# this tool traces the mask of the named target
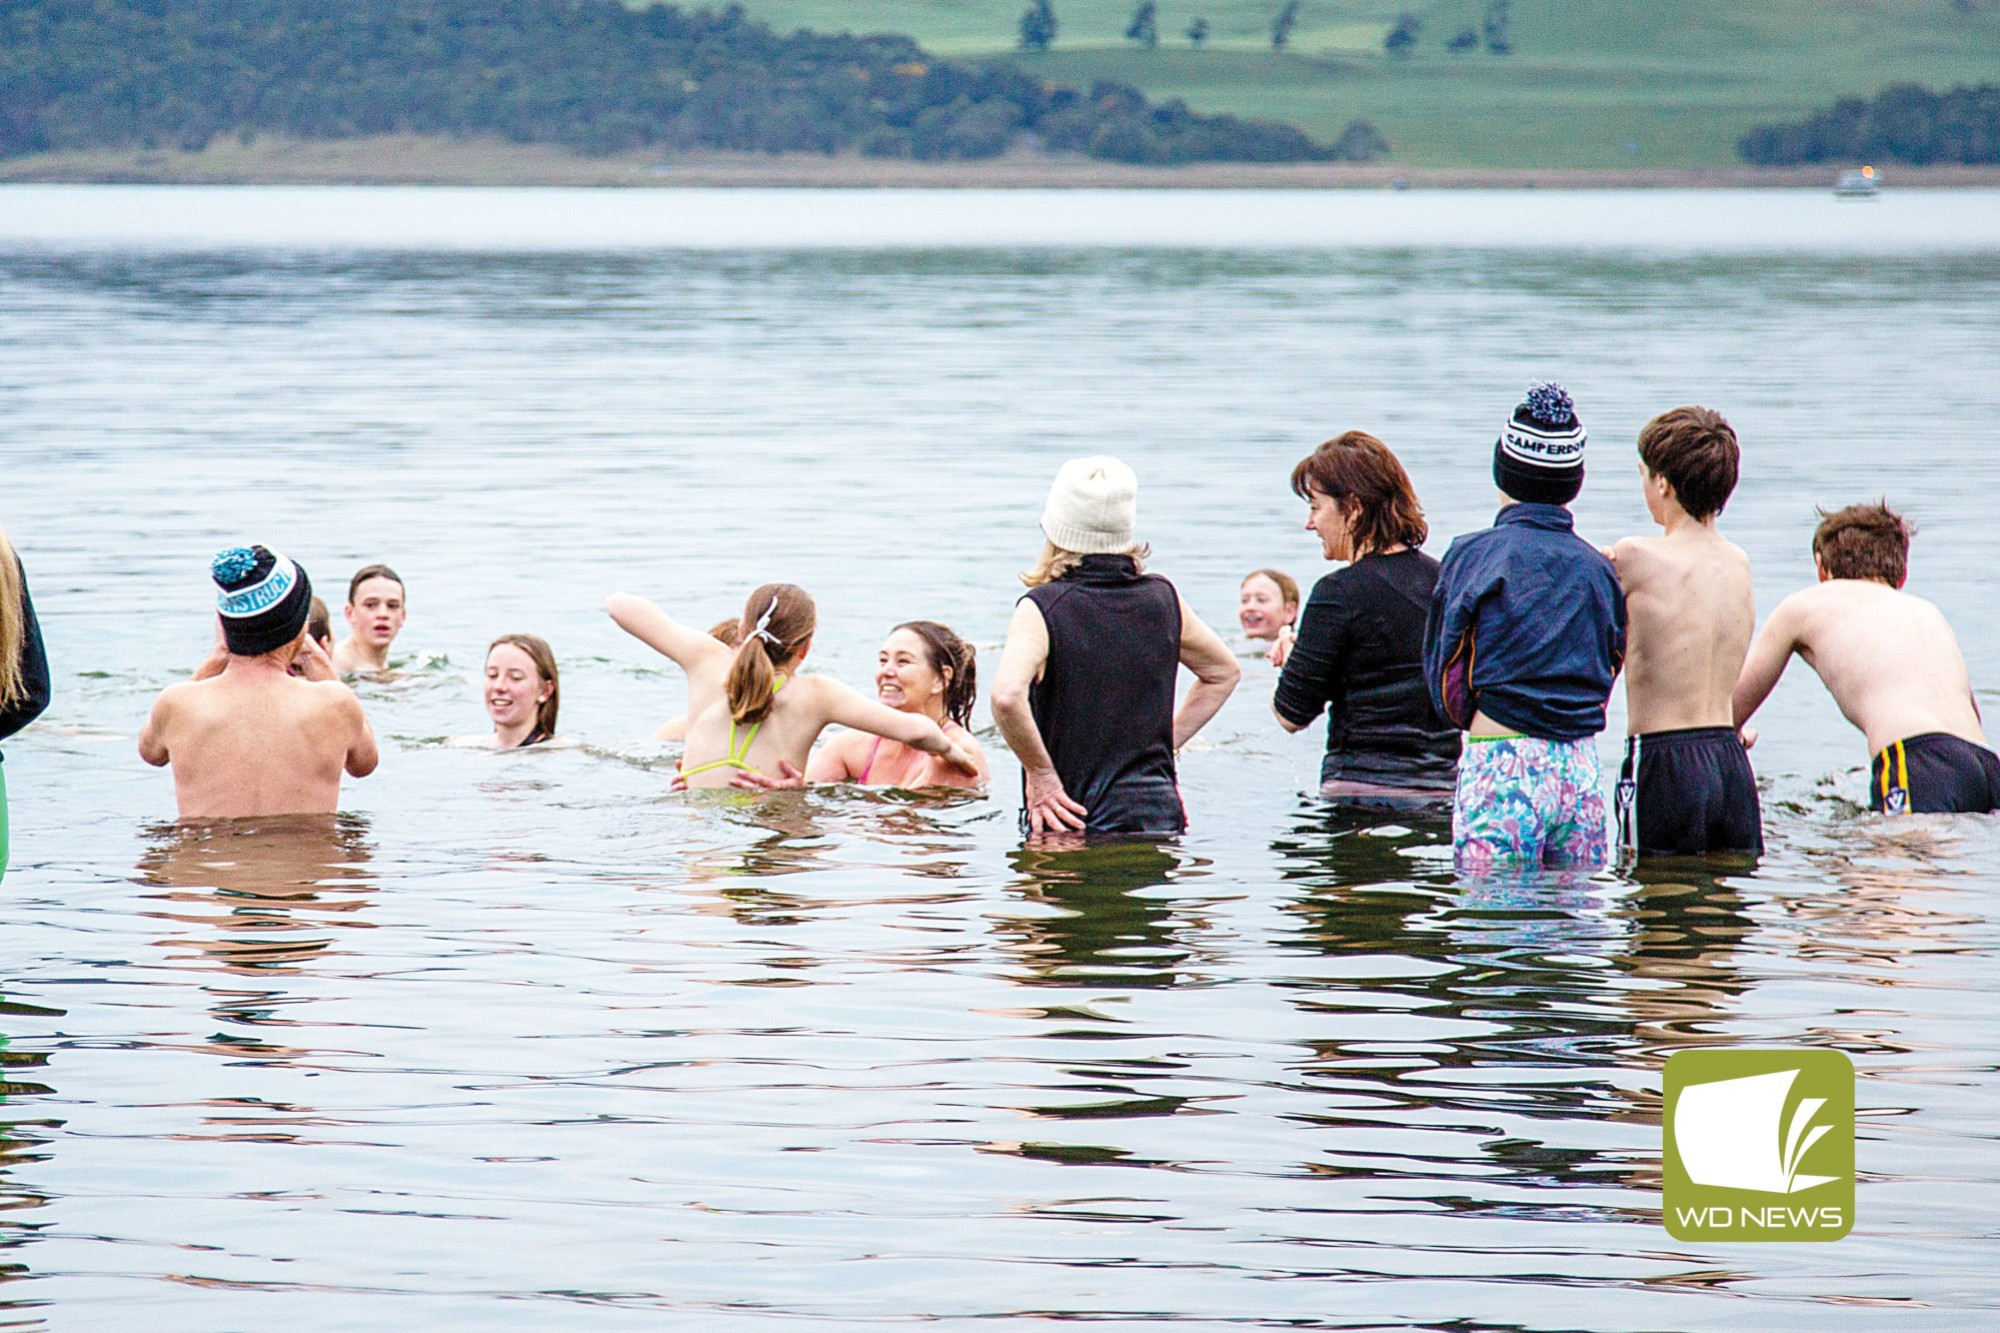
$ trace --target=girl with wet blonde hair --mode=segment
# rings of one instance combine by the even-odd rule
[[[837,724],[893,740],[934,755],[962,772],[978,774],[981,757],[962,737],[949,735],[928,716],[899,711],[867,698],[831,677],[799,674],[817,629],[817,608],[811,596],[794,584],[766,584],[750,594],[740,620],[740,643],[732,648],[702,630],[679,623],[646,599],[619,592],[607,600],[606,610],[620,627],[677,663],[688,674],[688,718],[680,781],[692,789],[730,786],[739,774],[794,778],[804,773],[812,746],[826,725]]]
[[[0,741],[12,736],[33,721],[46,709],[50,696],[50,681],[44,647],[22,565],[4,532],[0,530]],[[4,874],[9,846],[4,767],[0,764],[0,874]]]

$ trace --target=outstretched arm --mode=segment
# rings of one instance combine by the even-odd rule
[[[679,624],[652,602],[623,592],[614,594],[607,599],[605,609],[619,627],[677,663],[685,670],[692,670],[697,663],[717,653],[725,654],[732,651],[703,631]]]
[[[927,716],[897,710],[865,697],[843,683],[824,677],[814,677],[815,686],[823,692],[825,715],[830,722],[896,741],[942,758],[954,767],[970,774],[978,774],[977,756],[967,744],[950,736]]]
[[[1047,626],[1035,602],[1024,597],[1017,605],[1008,630],[991,697],[992,713],[1005,741],[1021,763],[1024,772],[1027,814],[1031,833],[1084,830],[1087,809],[1067,794],[1034,718],[1029,700],[1030,689],[1048,661],[1049,649]]]
[[[1733,722],[1740,729],[1764,702],[1780,678],[1792,655],[1799,647],[1800,614],[1794,598],[1787,598],[1772,614],[1751,645],[1732,695]]]
[[[1219,636],[1199,619],[1182,598],[1180,607],[1181,621],[1180,660],[1197,678],[1177,709],[1174,720],[1173,746],[1179,750],[1212,719],[1232,693],[1241,677],[1240,665]]]

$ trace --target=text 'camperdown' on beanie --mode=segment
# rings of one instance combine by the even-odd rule
[[[1046,537],[1059,548],[1080,554],[1123,553],[1135,545],[1137,477],[1131,468],[1112,456],[1096,456],[1071,460],[1062,465],[1051,488],[1040,525]]]
[[[306,625],[312,601],[311,584],[304,570],[288,558],[261,545],[227,549],[215,555],[210,572],[218,588],[217,604],[229,653],[252,657],[271,652],[298,638]]]
[[[1530,388],[1525,399],[1508,420],[1494,448],[1493,480],[1505,494],[1520,502],[1568,505],[1579,493],[1584,477],[1583,453],[1588,440],[1569,393],[1555,383],[1537,383]]]

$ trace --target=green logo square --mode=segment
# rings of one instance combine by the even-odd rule
[[[1670,1235],[1682,1241],[1831,1241],[1846,1236],[1854,1222],[1854,1072],[1848,1056],[1831,1050],[1710,1049],[1675,1052],[1664,1069],[1663,1174],[1664,1221]]]

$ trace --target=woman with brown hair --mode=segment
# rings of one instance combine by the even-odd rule
[[[878,700],[887,707],[928,717],[945,731],[963,740],[979,758],[980,771],[973,775],[950,766],[936,756],[888,738],[853,731],[841,732],[813,753],[804,776],[809,782],[844,782],[909,789],[927,787],[984,788],[988,775],[987,761],[969,727],[977,694],[975,651],[942,623],[919,620],[895,626],[879,651],[875,680]]]
[[[1461,742],[1458,730],[1436,714],[1422,670],[1424,627],[1440,564],[1419,549],[1429,534],[1421,507],[1401,463],[1381,441],[1362,431],[1349,431],[1323,444],[1293,469],[1291,488],[1310,506],[1305,528],[1319,535],[1325,559],[1349,563],[1318,581],[1303,610],[1295,638],[1282,639],[1283,669],[1272,705],[1286,731],[1300,732],[1324,710],[1328,715],[1327,748],[1321,771],[1321,796],[1330,801],[1408,810],[1450,804]]]
[[[29,593],[22,564],[4,534],[0,530],[0,741],[12,736],[40,716],[50,701],[50,678],[38,621]],[[5,874],[9,845],[4,766],[0,766],[0,874]]]
[[[817,623],[815,602],[804,590],[789,584],[768,584],[752,592],[740,621],[741,643],[733,649],[702,631],[676,622],[653,603],[629,594],[613,594],[605,608],[619,626],[686,670],[689,682],[688,725],[680,778],[690,788],[726,787],[738,773],[788,777],[805,771],[812,746],[825,726],[835,723],[914,747],[970,775],[981,772],[981,759],[962,735],[950,736],[930,717],[889,708],[826,676],[798,674],[810,650]]]
[[[559,673],[552,650],[545,640],[529,634],[502,634],[490,644],[485,663],[484,703],[495,727],[489,743],[495,749],[522,748],[555,741],[560,699]]]

